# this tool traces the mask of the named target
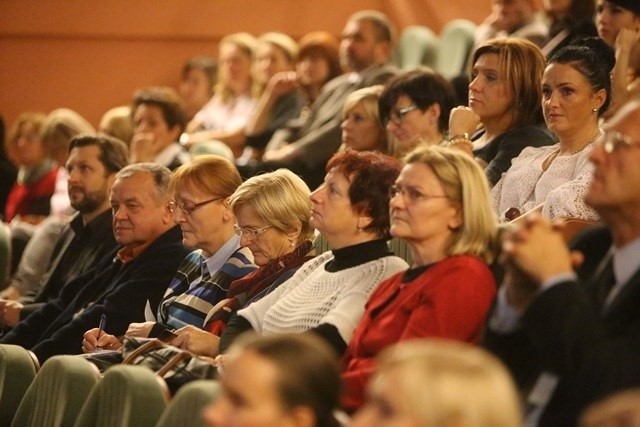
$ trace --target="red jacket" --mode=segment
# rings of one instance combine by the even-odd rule
[[[50,211],[50,200],[55,190],[55,186],[58,168],[54,167],[44,175],[35,183],[30,185],[15,183],[10,192],[7,198],[4,221],[9,222],[16,216],[35,215],[48,216]]]
[[[355,331],[344,358],[343,378],[345,386],[342,405],[348,410],[356,410],[363,402],[364,389],[375,368],[375,357],[384,349],[399,341],[418,338],[433,337],[453,339],[473,343],[479,343],[484,324],[496,292],[496,285],[492,274],[486,263],[480,259],[469,255],[461,255],[447,258],[431,266],[412,280],[403,283],[404,273],[400,273],[382,282],[372,294],[366,306],[366,311]]]

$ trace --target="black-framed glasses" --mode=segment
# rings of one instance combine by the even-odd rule
[[[183,214],[187,215],[191,215],[194,211],[207,204],[226,198],[226,196],[222,196],[196,203],[189,202],[185,203],[181,203],[176,201],[169,201],[168,206],[170,212],[175,213],[178,208]]]
[[[610,154],[616,151],[621,147],[629,147],[634,145],[639,142],[634,140],[630,137],[622,133],[615,131],[610,131],[605,133],[601,140],[599,142],[603,147],[604,151],[608,154]]]
[[[234,230],[237,235],[241,237],[244,235],[253,240],[274,226],[270,225],[255,229],[248,227],[241,227],[235,223]]]
[[[389,190],[390,199],[400,195],[408,203],[414,203],[419,202],[425,200],[436,198],[450,198],[446,195],[427,195],[420,192],[410,187],[403,187],[399,185],[392,185]]]
[[[404,120],[406,115],[410,112],[415,110],[419,108],[415,104],[398,110],[392,109],[389,114],[388,118],[385,123],[385,128],[390,121],[397,125],[401,125]]]

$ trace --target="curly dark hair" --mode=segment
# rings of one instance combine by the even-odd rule
[[[372,221],[365,229],[365,231],[373,231],[381,238],[390,239],[389,229],[390,225],[389,212],[389,189],[393,185],[401,170],[401,163],[395,158],[376,152],[367,151],[359,152],[348,149],[334,155],[329,161],[326,168],[327,172],[333,169],[337,169],[347,177],[350,182],[349,193],[350,202],[355,210],[371,217]]]
[[[180,129],[180,133],[184,132],[187,122],[187,117],[183,107],[182,100],[174,89],[167,87],[150,87],[138,90],[134,93],[131,111],[132,118],[138,106],[143,105],[141,104],[156,106],[161,110],[164,119],[170,129],[177,125]]]

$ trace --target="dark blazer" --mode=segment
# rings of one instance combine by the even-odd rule
[[[606,259],[611,240],[609,230],[603,226],[585,231],[575,243],[575,249],[583,249],[588,263],[579,274],[592,276],[586,280],[570,281],[559,284],[540,294],[528,308],[521,319],[522,330],[503,336],[489,330],[484,344],[499,355],[511,369],[521,388],[526,389],[531,386],[541,371],[549,372],[559,377],[559,382],[540,420],[542,426],[572,426],[586,406],[612,392],[626,388],[640,386],[640,260],[635,274],[604,311],[596,296],[601,286],[600,268],[594,268],[594,264]]]
[[[395,67],[389,65],[373,66],[361,73],[359,81],[355,82],[351,81],[349,74],[338,76],[326,84],[317,100],[313,104],[309,115],[300,128],[296,129],[282,129],[276,132],[267,146],[267,151],[279,148],[286,145],[292,145],[296,150],[283,160],[262,162],[237,167],[241,174],[246,178],[261,172],[272,171],[279,168],[288,168],[302,177],[312,190],[316,188],[323,180],[325,173],[324,168],[327,162],[340,146],[341,142],[341,132],[342,110],[345,99],[349,94],[358,89],[384,83],[399,72]]]
[[[79,354],[84,332],[98,326],[102,314],[106,314],[108,319],[105,332],[115,335],[123,335],[130,323],[145,321],[145,307],[148,300],[154,313],[157,311],[157,306],[181,261],[189,252],[181,245],[182,235],[179,227],[175,226],[159,237],[139,255],[131,261],[124,264],[116,257],[117,249],[110,253],[100,260],[97,268],[67,283],[57,298],[49,302],[20,323],[10,332],[2,338],[0,342],[20,345],[35,352],[41,363],[56,354]]]

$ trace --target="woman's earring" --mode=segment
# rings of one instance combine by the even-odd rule
[[[593,113],[597,113],[598,112],[598,108],[593,108],[592,111]]]

